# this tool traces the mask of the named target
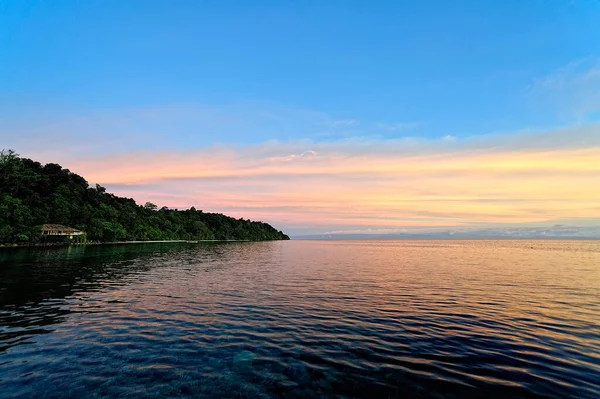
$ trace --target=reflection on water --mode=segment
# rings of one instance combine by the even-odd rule
[[[0,252],[0,397],[122,397],[345,397],[600,397],[600,241],[293,241],[194,245],[136,245]]]

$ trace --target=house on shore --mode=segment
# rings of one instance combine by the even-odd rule
[[[42,236],[47,237],[68,237],[71,239],[76,236],[80,236],[86,233],[71,227],[55,224],[44,224],[41,228],[41,232]]]

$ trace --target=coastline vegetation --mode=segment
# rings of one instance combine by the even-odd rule
[[[12,150],[1,150],[0,155],[0,244],[34,244],[44,241],[39,227],[48,222],[72,227],[86,232],[86,239],[97,242],[180,240],[288,240],[288,236],[266,223],[234,218],[218,213],[206,213],[193,207],[183,210],[160,208],[150,202],[140,206],[132,198],[125,198],[109,193],[100,185],[90,186],[84,178],[55,163],[42,164],[33,160],[21,157]]]

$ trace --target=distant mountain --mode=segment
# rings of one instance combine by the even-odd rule
[[[0,154],[0,243],[35,243],[42,240],[41,226],[45,224],[65,225],[86,232],[89,240],[105,242],[117,241],[150,240],[288,240],[288,236],[266,223],[234,218],[217,213],[206,213],[193,207],[187,210],[174,210],[148,203],[142,206],[130,198],[119,197],[109,193],[101,186],[90,187],[84,178],[54,163],[44,165],[30,159],[22,158],[12,151],[2,150]]]
[[[453,229],[432,231],[385,233],[350,233],[336,232],[321,234],[295,236],[294,239],[311,239],[360,240],[367,239],[378,240],[403,239],[470,239],[487,238],[491,239],[496,238],[545,238],[549,239],[570,238],[588,238],[593,239],[600,238],[600,226],[583,227],[559,225],[545,227],[527,227],[483,228],[478,229],[472,228]]]

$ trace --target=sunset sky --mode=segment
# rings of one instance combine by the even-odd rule
[[[600,2],[595,0],[333,1],[47,1],[0,1],[0,146],[42,162],[56,162],[119,195],[176,208],[190,207],[268,222],[292,235],[339,232],[393,232],[467,228],[553,225],[600,226]]]

